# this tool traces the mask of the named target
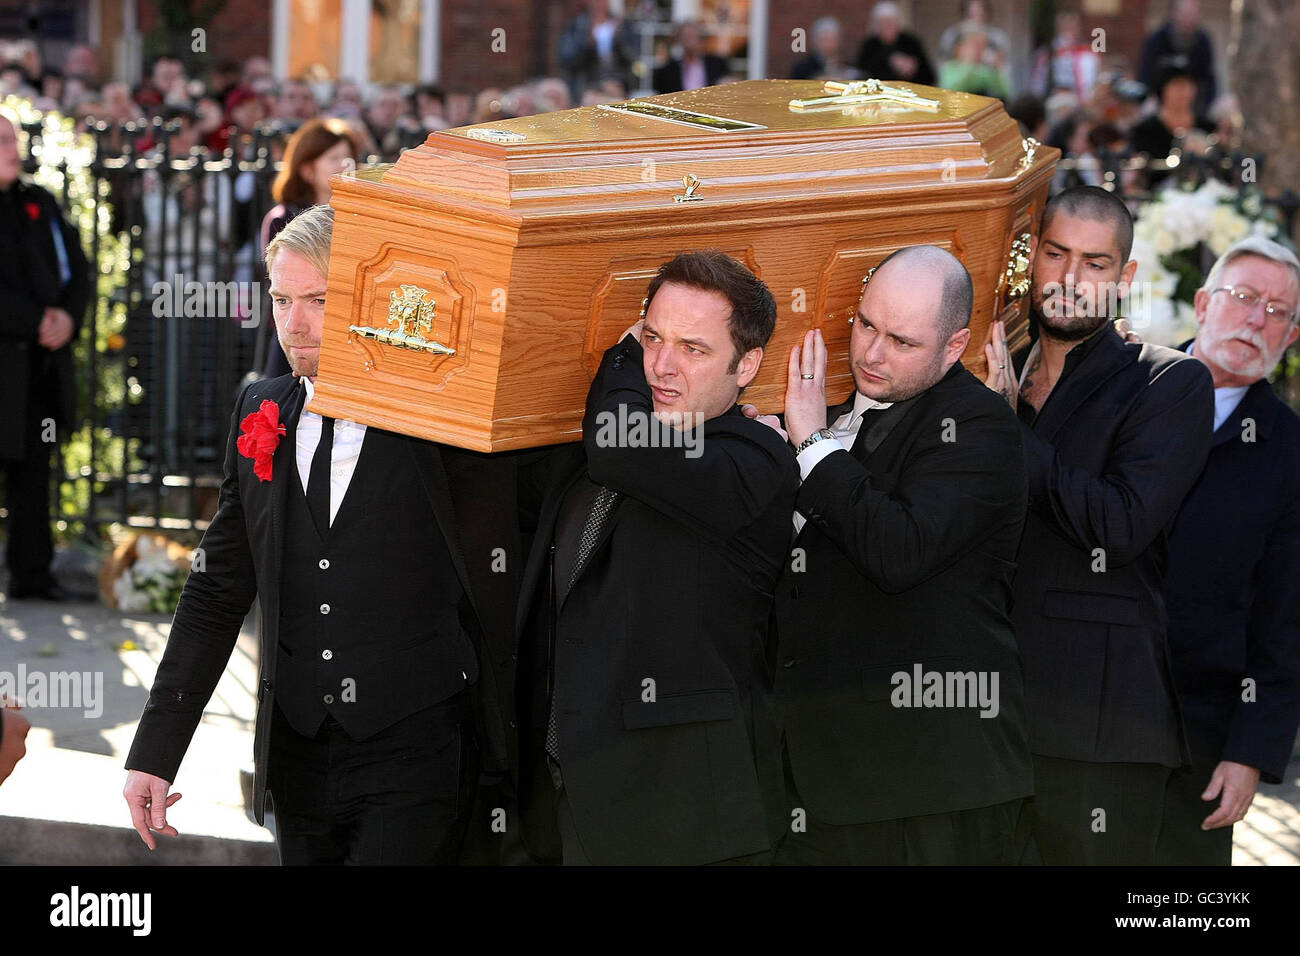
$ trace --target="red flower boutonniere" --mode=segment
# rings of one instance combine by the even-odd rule
[[[41,211],[40,205],[35,202],[28,202],[26,205],[26,211],[32,221],[37,221],[40,219]]]
[[[237,447],[240,454],[254,461],[254,474],[262,481],[270,481],[272,477],[272,458],[282,436],[286,435],[286,428],[280,421],[280,408],[274,401],[264,400],[258,410],[246,416],[239,425],[242,432],[237,441]]]

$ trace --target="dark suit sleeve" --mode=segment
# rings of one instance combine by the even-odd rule
[[[918,408],[919,420],[910,425],[917,435],[915,449],[907,457],[890,493],[878,488],[869,470],[848,451],[835,451],[817,464],[802,484],[797,497],[797,510],[829,536],[862,574],[887,593],[899,593],[925,581],[974,548],[1009,517],[1008,501],[1023,501],[1025,490],[1018,427],[1009,407],[982,404],[955,418],[955,441],[944,441],[944,415]]]
[[[1280,521],[1273,527],[1256,571],[1256,583],[1247,634],[1247,657],[1245,675],[1255,681],[1255,701],[1238,701],[1230,723],[1228,738],[1221,759],[1258,768],[1265,783],[1282,783],[1300,724],[1300,591],[1295,586],[1300,577],[1300,496],[1296,496]]]
[[[30,294],[29,282],[18,280],[28,278],[18,274],[24,269],[19,256],[7,257],[0,264],[0,336],[23,341],[34,341],[47,304]],[[12,238],[15,243],[23,240],[16,233]]]
[[[254,565],[240,496],[237,445],[240,414],[249,386],[241,393],[232,418],[217,514],[201,540],[205,571],[190,573],[180,597],[167,643],[125,767],[142,771],[173,781],[203,711],[225,669],[257,590]]]
[[[45,306],[19,289],[9,286],[0,286],[0,335],[24,341],[35,340],[44,312]]]
[[[55,204],[50,212],[55,215],[62,234],[70,272],[70,278],[61,291],[59,305],[70,314],[74,322],[74,338],[81,331],[92,292],[94,278],[82,245],[80,233],[61,213]]]
[[[1062,463],[1055,448],[1022,424],[1021,429],[1027,458],[1031,504],[1067,538],[1086,550],[1102,548],[1110,566],[1124,566],[1138,557],[1167,526],[1204,467],[1212,441],[1214,398],[1210,373],[1200,362],[1188,360],[1171,363],[1146,386],[1116,433],[1106,469],[1099,475]]]
[[[643,374],[643,347],[630,334],[607,352],[590,389],[583,433],[590,479],[632,497],[674,518],[701,526],[724,540],[753,522],[783,488],[793,488],[797,468],[792,451],[771,428],[740,415],[724,415],[707,421],[695,435],[692,447],[629,447],[625,441],[608,441],[611,429],[603,425],[620,419],[620,406],[626,406],[625,419],[653,422],[653,396]]]

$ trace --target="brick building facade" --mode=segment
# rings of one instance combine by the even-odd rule
[[[449,89],[468,92],[490,86],[507,86],[559,70],[557,51],[562,30],[585,0],[409,0],[404,4],[386,3],[385,8],[415,9],[423,48],[407,82],[435,79]],[[183,0],[0,0],[0,22],[11,35],[20,24],[37,25],[42,9],[77,36],[100,47],[105,75],[136,80],[139,60],[155,45],[153,34],[164,23],[163,8],[185,8]],[[228,0],[206,27],[206,57],[242,61],[254,56],[268,56],[281,76],[290,72],[285,52],[293,48],[296,20],[308,9],[342,10],[341,44],[353,43],[358,23],[365,34],[370,0]],[[738,11],[737,21],[765,24],[764,42],[749,45],[760,53],[754,68],[761,76],[785,76],[800,54],[792,49],[793,30],[809,30],[818,16],[835,15],[844,24],[849,52],[853,55],[867,32],[872,4],[856,0],[663,0],[660,7],[704,13],[724,2]],[[1099,27],[1106,31],[1107,53],[1136,70],[1143,37],[1167,15],[1168,0],[1080,0],[1086,32]],[[1013,82],[1023,87],[1032,54],[1028,26],[1033,0],[990,0],[994,24],[1007,32],[1012,41]],[[901,0],[907,19],[934,55],[941,31],[957,19],[958,0]],[[1202,19],[1215,42],[1221,74],[1227,48],[1230,0],[1202,0]],[[334,74],[364,81],[370,58],[383,54],[363,49],[347,63],[335,66]],[[45,54],[56,63],[67,41],[61,35]],[[614,7],[636,8],[640,0],[615,0]],[[188,47],[189,35],[172,33],[172,42]],[[131,42],[132,26],[141,39]]]

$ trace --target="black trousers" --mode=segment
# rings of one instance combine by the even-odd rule
[[[1018,862],[1024,841],[1026,798],[979,808],[848,825],[832,825],[805,812],[802,829],[787,831],[775,851],[775,866],[824,865],[1010,865]],[[787,751],[782,746],[782,756],[787,820],[794,822],[789,810],[807,807],[796,786]]]
[[[315,738],[306,738],[294,731],[277,706],[274,713],[267,781],[275,814],[277,844],[282,865],[443,865],[456,863],[479,769],[468,693],[462,694],[411,715],[362,742],[353,740],[333,718],[327,718]]]
[[[51,453],[55,445],[42,440],[42,420],[48,417],[33,397],[29,402],[24,445],[24,457],[19,460],[0,460],[5,480],[5,504],[8,511],[6,561],[10,573],[9,590],[13,592],[45,589],[55,584],[50,572],[53,552],[50,518]]]
[[[557,821],[563,853],[563,866],[593,866],[582,844],[574,819],[571,806],[562,785],[557,791]]]
[[[842,866],[873,865],[1010,865],[1016,862],[1016,831],[1026,803],[1024,798],[986,807],[851,825],[832,825],[807,816],[805,831],[786,834],[776,852],[775,864],[779,866],[819,865]]]
[[[1201,797],[1218,762],[1197,762],[1195,758],[1197,750],[1193,744],[1193,765],[1174,771],[1167,782],[1164,792],[1163,811],[1156,851],[1156,865],[1195,866],[1230,866],[1232,861],[1233,827],[1229,826],[1206,831],[1201,830],[1201,822],[1219,807],[1220,798],[1204,802]],[[1222,752],[1220,748],[1208,752]]]
[[[1028,861],[1054,865],[1154,865],[1166,785],[1172,769],[1157,764],[1137,763],[1094,763],[1034,755],[1035,795],[1031,804],[1031,834],[1039,859]]]
[[[594,865],[588,856],[581,840],[558,767],[547,758],[548,763],[556,789],[556,820],[562,848],[564,866],[590,866]],[[752,866],[771,865],[772,855],[769,851],[721,861],[708,865],[721,866]],[[653,839],[653,834],[647,834],[647,839]]]

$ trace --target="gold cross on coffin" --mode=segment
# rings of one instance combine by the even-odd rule
[[[800,112],[815,111],[862,105],[886,104],[899,105],[915,110],[936,111],[940,108],[940,101],[923,97],[909,89],[886,85],[875,78],[852,82],[826,81],[823,88],[828,95],[802,99],[789,100],[789,109]]]

